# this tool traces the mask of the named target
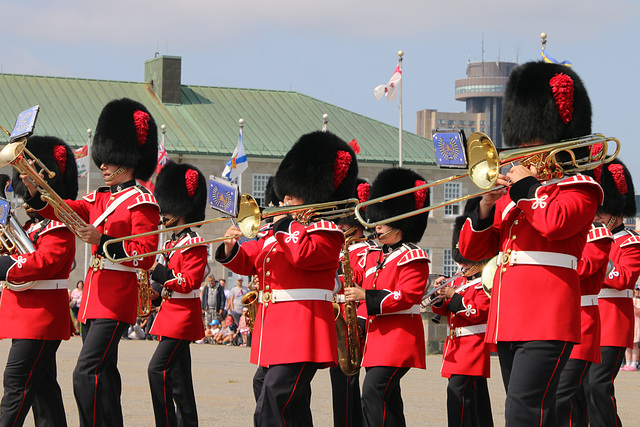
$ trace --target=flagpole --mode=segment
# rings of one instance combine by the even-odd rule
[[[88,159],[91,159],[91,147],[92,129],[87,129],[87,155]],[[84,267],[85,272],[88,270],[90,245],[87,243],[85,243]],[[89,161],[87,164],[86,194],[89,194],[90,190],[90,166],[91,162]]]
[[[329,115],[326,113],[324,114],[323,115],[323,122],[322,131],[325,132],[327,131],[327,128],[329,119]]]
[[[243,140],[243,132],[244,122],[245,124],[244,119],[240,118],[238,121],[239,125],[239,129],[240,139]],[[239,193],[242,194],[242,174],[241,172],[238,176],[238,185]],[[243,145],[244,145],[244,141],[243,141]]]
[[[403,124],[402,103],[402,87],[403,85],[401,80],[399,91],[399,108],[398,106],[399,112],[399,167],[403,167],[403,151],[402,128]],[[404,52],[401,49],[398,53],[398,66],[402,73],[402,64]],[[404,75],[402,79],[404,81]]]

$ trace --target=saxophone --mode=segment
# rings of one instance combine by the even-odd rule
[[[138,301],[137,316],[143,319],[147,317],[151,314],[152,304],[152,288],[150,282],[150,276],[149,272],[144,270],[140,269],[136,270],[137,275],[138,291]]]
[[[338,361],[341,369],[345,375],[351,376],[359,372],[361,365],[362,356],[360,344],[360,335],[355,302],[351,301],[344,302],[344,317],[342,316],[339,303],[334,303],[334,312],[336,324],[338,349]],[[354,236],[350,236],[345,239],[343,250],[343,255],[341,260],[343,272],[343,286],[346,288],[354,286],[353,281],[353,275],[350,262],[349,253],[349,245],[353,242],[361,239]]]
[[[244,306],[248,308],[246,319],[247,326],[252,333],[254,326],[255,322],[255,318],[257,313],[258,291],[253,290],[246,293],[242,296],[241,302]]]

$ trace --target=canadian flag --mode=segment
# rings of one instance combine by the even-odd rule
[[[377,86],[374,90],[374,95],[378,101],[384,96],[386,99],[388,101],[397,99],[397,89],[401,84],[402,70],[398,64],[391,77],[386,85],[381,85]]]

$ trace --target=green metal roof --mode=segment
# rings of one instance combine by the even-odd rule
[[[398,128],[391,126],[297,92],[185,85],[181,86],[181,104],[162,104],[148,83],[7,74],[0,74],[0,124],[10,131],[19,112],[35,105],[41,105],[35,134],[58,136],[76,148],[87,142],[87,129],[94,129],[100,112],[105,104],[112,99],[127,97],[137,100],[147,107],[158,125],[166,124],[165,148],[170,153],[221,155],[226,156],[232,153],[237,143],[238,119],[244,118],[243,143],[248,157],[282,158],[300,135],[322,128],[322,114],[329,114],[328,129],[346,140],[356,139],[362,149],[357,159],[362,162],[398,163]],[[436,164],[432,141],[412,133],[403,131],[403,160],[405,164],[426,165]]]

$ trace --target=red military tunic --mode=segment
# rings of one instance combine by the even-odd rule
[[[610,258],[614,265],[613,269],[606,278],[603,284],[598,303],[601,323],[601,336],[600,345],[631,348],[633,344],[634,318],[634,311],[632,297],[634,287],[640,274],[640,237],[632,231],[621,226],[612,231],[615,241],[611,247]]]
[[[152,275],[153,279],[172,291],[171,297],[163,301],[154,322],[150,334],[159,336],[194,341],[204,337],[204,328],[202,320],[202,313],[199,289],[204,277],[207,264],[207,245],[202,245],[167,253],[163,258],[164,262],[156,267]],[[166,242],[164,248],[170,248],[204,242],[203,238],[193,231],[180,234],[177,240],[170,240]]]
[[[337,365],[337,342],[332,300],[341,247],[344,240],[344,234],[333,222],[319,221],[306,226],[287,218],[274,223],[273,234],[259,240],[245,242],[237,248],[228,259],[224,259],[224,247],[219,247],[216,258],[233,271],[242,275],[257,275],[263,302],[258,306],[252,338],[251,363],[266,367],[271,365],[304,362],[319,363],[325,367]],[[283,290],[298,294],[291,300],[277,302],[278,295],[284,295]],[[304,295],[323,296],[323,300],[305,299]],[[275,295],[275,301],[268,299]]]
[[[443,361],[441,371],[442,376],[448,378],[455,374],[460,375],[490,377],[490,346],[484,342],[490,300],[482,288],[482,284],[480,278],[468,282],[466,277],[460,277],[454,281],[454,286],[459,287],[451,300],[444,300],[441,305],[432,305],[431,308],[434,313],[447,316],[449,333],[446,339],[443,351]],[[456,312],[450,311],[455,307]]]
[[[367,318],[362,367],[384,366],[426,368],[426,353],[424,332],[422,319],[419,311],[429,272],[429,260],[426,252],[415,245],[404,243],[392,249],[386,246],[369,248],[367,251],[351,252],[351,263],[354,275],[354,281],[367,291],[366,304],[361,303],[358,309],[358,316]]]
[[[119,186],[103,187],[86,195],[80,200],[68,200],[64,201],[88,224],[93,224],[113,204],[126,197],[106,218],[96,225],[97,230],[105,235],[100,245],[92,245],[93,262],[102,260],[104,241],[109,237],[123,237],[156,230],[159,220],[159,209],[153,195],[143,187],[134,185],[132,180]],[[83,324],[87,319],[110,319],[132,324],[136,322],[138,292],[136,268],[147,270],[153,266],[154,257],[146,257],[140,260],[134,260],[108,267],[110,263],[105,262],[106,268],[90,267],[86,275],[84,292],[78,317]],[[113,250],[123,257],[155,251],[158,246],[158,236],[154,235],[126,241],[113,246]],[[57,219],[54,209],[49,205],[42,207],[29,200],[30,205],[38,210],[42,216]]]
[[[38,289],[38,283],[28,290],[14,291],[8,288],[3,290],[0,302],[0,338],[47,340],[69,340],[72,326],[69,307],[69,295],[66,283],[75,258],[75,235],[61,223],[52,220],[42,229],[43,221],[31,226],[27,232],[31,239],[38,233],[35,252],[29,254],[15,255],[5,258],[9,263],[2,262],[2,267],[8,280],[14,282],[56,280],[60,289]]]
[[[500,264],[494,279],[486,337],[487,342],[510,341],[555,340],[571,342],[580,342],[580,292],[577,262],[580,258],[596,211],[603,198],[602,189],[592,178],[578,175],[541,186],[533,176],[523,179],[514,184],[505,195],[496,202],[494,216],[479,221],[476,212],[465,222],[460,235],[459,247],[462,256],[475,261],[491,257],[499,253]]]
[[[581,287],[581,341],[573,347],[570,358],[584,360],[595,363],[600,363],[601,359],[600,344],[600,338],[601,328],[597,295],[600,291],[604,279],[606,275],[609,262],[609,254],[613,239],[611,232],[606,227],[594,225],[589,233],[586,245],[578,265],[578,271]]]

